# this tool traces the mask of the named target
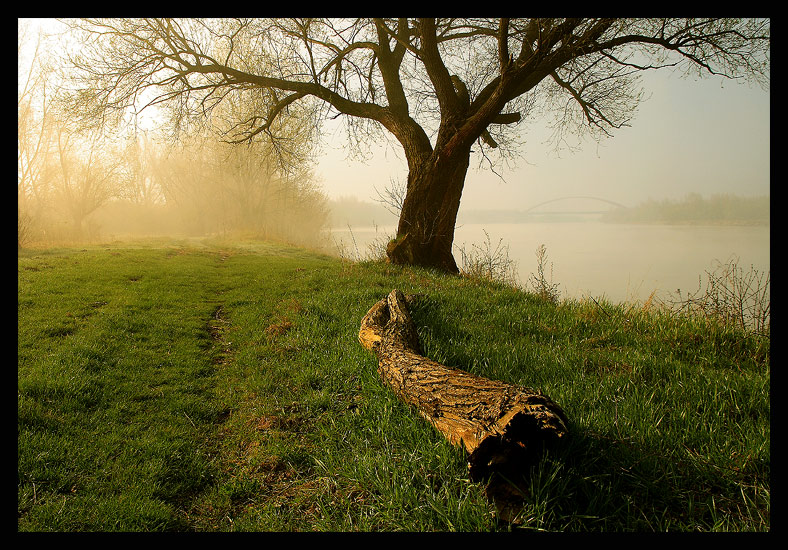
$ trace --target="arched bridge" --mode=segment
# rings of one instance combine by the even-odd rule
[[[528,213],[537,213],[532,211],[547,204],[573,199],[583,199],[596,201],[605,203],[622,208],[626,208],[626,206],[617,202],[603,198],[592,196],[587,196],[573,195],[571,196],[566,196],[548,200],[532,206],[524,211],[523,214]],[[601,213],[605,211],[599,210],[600,211],[570,212],[562,212],[565,213]],[[555,212],[543,212],[546,213],[557,213]]]

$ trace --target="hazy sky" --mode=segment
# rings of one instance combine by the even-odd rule
[[[579,152],[564,152],[559,156],[546,141],[551,132],[537,123],[525,127],[525,145],[515,168],[498,170],[505,182],[488,170],[476,170],[473,160],[466,180],[461,209],[490,208],[524,209],[544,201],[571,195],[592,195],[616,201],[630,206],[647,199],[680,198],[691,192],[703,194],[728,193],[749,196],[770,194],[770,119],[769,92],[758,87],[717,77],[700,80],[685,78],[666,69],[644,73],[645,97],[630,127],[615,131],[614,137],[603,140],[600,144],[589,140]],[[405,181],[407,171],[401,150],[388,147],[375,147],[373,159],[365,163],[347,160],[343,151],[342,133],[338,131],[334,146],[325,149],[317,170],[327,194],[332,197],[355,196],[362,200],[374,201],[378,196],[374,188],[384,189],[391,179]]]
[[[504,181],[487,169],[478,170],[472,157],[461,205],[461,209],[492,208],[526,209],[541,202],[569,195],[594,195],[630,206],[647,199],[680,198],[691,192],[703,194],[728,193],[750,196],[770,194],[770,94],[759,87],[719,78],[693,79],[665,70],[643,73],[644,98],[630,128],[617,129],[614,136],[600,142],[588,141],[579,152],[558,154],[546,142],[551,132],[537,122],[523,125],[525,143],[515,168],[498,167],[497,171],[504,177]],[[354,196],[362,200],[374,201],[391,180],[406,181],[407,171],[401,149],[392,138],[392,146],[376,146],[371,149],[372,158],[365,162],[348,160],[344,151],[345,141],[342,129],[324,136],[328,143],[320,157],[316,172],[328,197]],[[35,25],[53,21],[44,19],[34,21]]]

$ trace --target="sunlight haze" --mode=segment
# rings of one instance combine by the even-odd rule
[[[615,131],[613,137],[597,142],[587,139],[578,151],[557,153],[549,141],[550,131],[541,120],[525,120],[520,125],[525,142],[514,167],[495,167],[502,179],[486,167],[478,169],[478,158],[472,156],[460,209],[526,209],[543,201],[574,195],[591,195],[632,206],[647,199],[678,199],[689,193],[709,194],[726,193],[746,196],[769,195],[770,186],[770,92],[752,84],[716,77],[686,77],[668,68],[643,72],[644,98],[630,126]],[[362,201],[375,202],[379,191],[389,186],[391,180],[406,181],[407,171],[401,148],[391,137],[386,143],[370,144],[363,162],[347,158],[344,131],[338,122],[327,121],[315,171],[324,191],[330,198],[355,197]],[[30,19],[31,30],[41,26],[51,32],[61,25],[53,19]]]
[[[667,68],[641,72],[643,98],[629,125],[612,131],[613,135],[598,142],[588,139],[558,150],[551,138],[550,120],[527,114],[518,126],[520,147],[510,165],[497,164],[492,169],[472,153],[455,226],[453,254],[459,259],[476,245],[506,245],[522,281],[527,279],[537,247],[545,244],[556,267],[555,275],[567,295],[605,295],[617,299],[646,299],[655,288],[665,293],[697,284],[697,276],[716,261],[724,262],[733,255],[761,270],[769,270],[770,120],[770,92],[757,85],[716,76],[685,76],[679,71]],[[317,225],[325,223],[319,237],[332,252],[362,257],[370,244],[390,241],[397,231],[397,215],[379,204],[386,190],[406,184],[408,173],[401,145],[389,134],[364,144],[364,151],[350,151],[342,116],[324,120],[314,158],[312,183],[321,194],[315,206],[326,218],[312,212],[305,218]],[[554,219],[538,215],[591,214],[598,217],[614,205],[635,208],[649,201],[683,201],[689,196],[742,198],[726,210],[740,216],[732,221],[685,219],[674,223],[661,220],[642,226],[611,223],[581,224],[586,218]],[[121,218],[111,203],[93,216],[93,228],[104,237],[120,232],[112,223]],[[252,218],[267,227],[281,217],[280,230],[307,224],[271,205],[272,210]],[[222,192],[214,191],[213,198],[190,211],[193,229],[213,223],[207,210],[217,206]],[[211,172],[194,161],[177,170],[187,180],[212,179]],[[160,124],[154,107],[138,113],[138,128],[155,131]],[[63,26],[52,19],[25,20],[33,37],[39,27],[51,34]],[[748,198],[762,201],[757,220],[745,212]],[[48,39],[44,47],[61,49],[68,45],[65,35]],[[20,76],[31,52],[19,51]],[[139,215],[131,219],[151,232],[154,228]],[[246,211],[253,202],[248,195],[236,208]],[[525,211],[554,202],[533,215]],[[229,166],[220,164],[215,170],[229,172]]]

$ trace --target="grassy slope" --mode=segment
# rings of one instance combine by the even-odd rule
[[[488,377],[542,389],[569,413],[572,440],[534,471],[520,527],[554,530],[765,530],[770,528],[770,355],[768,343],[720,329],[608,304],[566,302],[557,306],[504,286],[378,264],[350,264],[296,249],[261,243],[193,245],[184,242],[20,252],[18,264],[18,525],[21,530],[494,530],[511,527],[495,520],[481,486],[468,482],[462,451],[453,447],[380,384],[373,359],[355,340],[360,320],[370,306],[393,288],[427,295],[414,312],[427,356]]]

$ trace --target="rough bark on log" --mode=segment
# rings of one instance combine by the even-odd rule
[[[428,420],[453,444],[462,445],[469,454],[468,463],[471,479],[479,480],[498,472],[509,478],[521,474],[541,457],[543,448],[565,437],[568,433],[565,413],[550,398],[535,390],[477,376],[461,370],[447,367],[423,356],[416,329],[409,312],[406,297],[396,288],[384,299],[375,304],[363,318],[358,337],[361,344],[375,354],[379,360],[378,374],[401,400],[416,407],[420,414]]]

